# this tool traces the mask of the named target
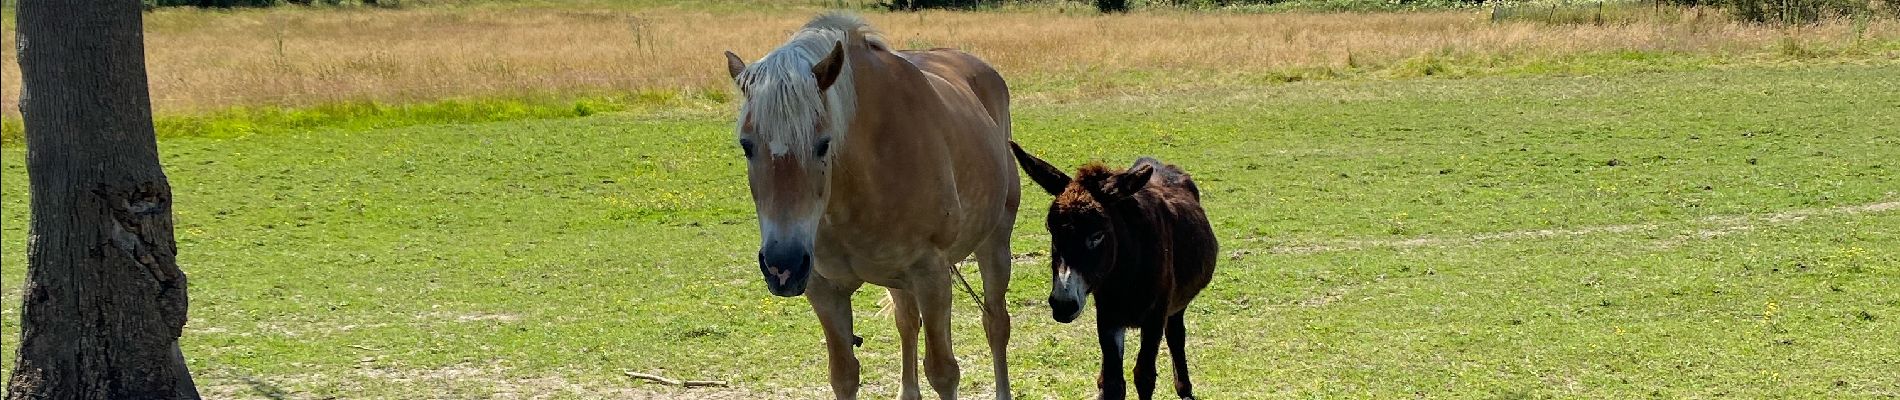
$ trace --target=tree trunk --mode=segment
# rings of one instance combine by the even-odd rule
[[[9,399],[198,399],[177,342],[187,318],[186,279],[175,260],[170,187],[159,163],[152,122],[143,50],[140,2],[123,0],[27,0],[17,3],[18,43],[23,83],[21,110],[25,125],[31,214],[21,336],[15,367],[7,383]]]

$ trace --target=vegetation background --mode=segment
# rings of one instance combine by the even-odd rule
[[[182,342],[210,398],[812,398],[826,393],[816,326],[802,300],[769,297],[749,261],[757,236],[730,130],[735,101],[720,51],[758,58],[817,11],[856,8],[901,47],[959,47],[993,61],[1013,83],[1018,141],[1057,164],[1124,163],[1148,154],[1182,165],[1201,181],[1226,254],[1218,280],[1190,312],[1190,353],[1200,393],[1211,398],[1373,397],[1580,398],[1690,397],[1877,398],[1900,396],[1900,293],[1900,178],[1900,26],[1891,3],[1822,1],[1678,3],[1295,0],[1280,2],[1129,2],[1127,12],[1102,13],[1095,2],[903,3],[732,1],[378,1],[370,3],[148,3],[146,47],[164,162],[176,188],[180,262],[192,277],[192,319]],[[1018,224],[1013,364],[1022,398],[1090,397],[1096,356],[1090,328],[1049,322],[1041,202],[1032,189]],[[26,223],[16,52],[0,54],[0,263],[0,320],[17,321]],[[857,300],[868,396],[888,396],[896,386],[896,335],[869,290]],[[968,394],[988,387],[976,315],[958,313],[956,335]],[[732,388],[683,391],[626,379],[624,370],[735,382]],[[10,22],[0,29],[3,48],[15,48]]]

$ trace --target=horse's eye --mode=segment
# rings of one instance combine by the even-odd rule
[[[820,158],[825,157],[828,152],[830,141],[831,143],[831,138],[828,137],[819,139],[815,146],[814,151],[815,156]]]
[[[745,158],[750,159],[753,157],[754,151],[754,146],[751,140],[742,138],[739,142],[740,147],[741,147],[744,154]]]
[[[1088,238],[1086,244],[1088,248],[1093,249],[1098,247],[1105,239],[1105,232],[1097,231]]]

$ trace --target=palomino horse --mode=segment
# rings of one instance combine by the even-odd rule
[[[1156,377],[1155,361],[1164,333],[1171,355],[1176,394],[1185,400],[1193,397],[1185,356],[1184,308],[1211,282],[1219,247],[1200,203],[1200,192],[1188,174],[1175,166],[1143,156],[1129,170],[1113,171],[1098,163],[1082,166],[1072,178],[1011,142],[1010,146],[1028,176],[1054,197],[1046,222],[1052,238],[1052,291],[1049,301],[1054,319],[1065,324],[1078,318],[1090,293],[1096,300],[1098,339],[1103,355],[1098,383],[1102,399],[1123,399],[1126,392],[1121,370],[1124,328],[1140,327],[1141,341],[1134,372],[1137,394],[1141,400],[1151,399]]]
[[[894,51],[858,16],[835,13],[815,17],[783,45],[748,67],[737,55],[727,52],[728,69],[745,97],[738,121],[738,144],[744,153],[761,231],[759,266],[770,292],[779,296],[806,296],[821,324],[828,352],[830,383],[837,399],[855,398],[860,383],[859,364],[854,354],[851,296],[865,281],[889,289],[902,342],[902,399],[919,399],[916,344],[920,321],[926,337],[924,369],[932,388],[944,399],[956,398],[960,372],[952,350],[950,317],[954,264],[975,253],[984,287],[983,320],[994,369],[996,398],[1010,398],[1005,352],[1011,328],[1004,300],[1010,274],[1010,236],[1020,198],[1018,178],[1008,145],[1010,130],[1008,91],[1000,75],[976,57],[956,50]]]

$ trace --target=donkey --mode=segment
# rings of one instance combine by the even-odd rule
[[[1151,399],[1155,383],[1158,346],[1165,335],[1171,355],[1177,396],[1184,399],[1193,398],[1185,352],[1184,308],[1211,282],[1219,246],[1200,204],[1200,192],[1188,174],[1179,168],[1148,157],[1139,158],[1129,170],[1113,171],[1097,162],[1081,167],[1073,179],[1054,166],[1028,153],[1013,141],[1009,145],[1026,175],[1053,197],[1045,225],[1050,232],[1053,282],[1049,303],[1055,320],[1064,324],[1076,320],[1091,293],[1096,300],[1098,340],[1103,356],[1098,383],[1101,399],[1124,399],[1125,387],[1121,368],[1124,332],[1128,327],[1140,327],[1141,343],[1134,367],[1135,388],[1140,399]]]
[[[980,59],[957,50],[894,51],[860,17],[834,12],[814,18],[782,45],[749,66],[734,53],[726,52],[728,70],[744,97],[737,123],[737,143],[744,156],[761,234],[758,264],[769,292],[778,296],[806,296],[821,326],[828,354],[829,381],[837,399],[855,399],[860,385],[859,363],[854,354],[851,296],[865,282],[888,288],[902,344],[901,399],[921,399],[917,375],[917,334],[921,324],[925,334],[924,373],[940,398],[955,399],[961,374],[951,347],[951,282],[955,263],[975,254],[983,283],[982,319],[992,358],[996,399],[1010,399],[1006,349],[1011,329],[1005,299],[1010,273],[1010,238],[1020,199],[1020,183],[1007,146],[1010,137],[1009,94],[1004,79]]]

